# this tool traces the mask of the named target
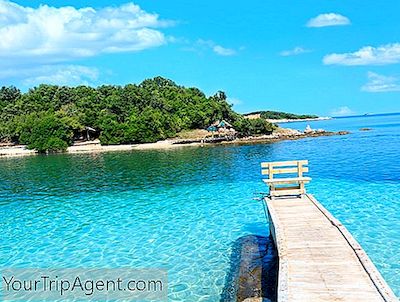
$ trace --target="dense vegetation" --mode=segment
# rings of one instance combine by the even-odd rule
[[[260,114],[260,117],[264,119],[303,119],[314,118],[318,118],[318,116],[314,115],[301,115],[290,113],[274,111],[260,111],[256,112],[253,112],[245,115],[249,115]]]
[[[209,98],[197,88],[184,88],[167,79],[158,77],[144,81],[138,85],[131,84],[124,86],[116,86],[106,85],[95,88],[84,86],[72,87],[49,85],[41,85],[23,93],[15,87],[1,87],[0,92],[0,141],[25,144],[30,148],[42,152],[64,150],[76,140],[85,138],[89,130],[92,137],[98,137],[103,144],[141,143],[152,142],[173,137],[181,130],[198,129],[203,129],[217,120],[224,119],[232,124],[240,135],[262,134],[272,132],[274,126],[262,119],[250,120],[235,112],[227,102],[225,93],[219,92]]]

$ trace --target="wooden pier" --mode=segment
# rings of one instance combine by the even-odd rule
[[[270,223],[271,234],[273,237],[278,251],[279,263],[278,288],[278,302],[357,301],[378,301],[391,302],[399,301],[362,248],[342,224],[329,213],[313,196],[305,193],[305,188],[301,186],[293,189],[296,193],[301,190],[301,194],[293,196],[278,196],[274,195],[265,199],[267,205]],[[271,163],[266,163],[263,167],[269,166],[271,171]],[[281,161],[278,166],[284,165]],[[289,180],[293,183],[293,177]]]

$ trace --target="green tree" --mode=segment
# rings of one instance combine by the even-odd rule
[[[14,103],[21,95],[21,91],[15,87],[14,86],[6,87],[4,86],[0,88],[0,109],[4,108],[7,105],[11,103]]]
[[[271,134],[276,127],[275,125],[270,123],[265,120],[260,118],[256,119],[251,119],[243,118],[244,117],[237,119],[234,124],[235,129],[240,132],[240,136],[260,135],[265,134]]]
[[[52,112],[38,114],[34,113],[28,115],[25,120],[20,126],[19,130],[20,134],[20,142],[27,145],[29,149],[35,149],[40,153],[49,152],[62,151],[66,150],[68,146],[72,144],[73,131],[59,118]]]
[[[128,122],[128,129],[129,140],[139,143],[148,143],[153,142],[175,136],[177,132],[181,129],[179,125],[180,121],[179,118],[166,115],[160,110],[147,107],[140,114],[134,113],[131,116]]]
[[[256,113],[260,114],[260,117],[266,119],[303,119],[312,118],[316,118],[319,116],[313,115],[299,115],[290,113],[273,111],[262,111]]]
[[[86,127],[94,128],[102,144],[140,143],[151,142],[173,137],[181,130],[200,129],[206,128],[217,120],[225,120],[233,124],[242,135],[255,135],[269,133],[273,130],[273,126],[264,120],[248,120],[234,111],[227,101],[227,95],[222,91],[218,91],[215,95],[208,97],[198,89],[180,86],[171,80],[160,77],[144,80],[140,85],[130,84],[122,87],[114,85],[103,85],[96,88],[85,86],[70,87],[51,85],[41,85],[31,88],[27,93],[22,93],[15,87],[1,87],[0,92],[0,141],[28,144],[30,148],[37,148],[42,152],[64,149],[74,141],[72,139],[81,137]]]

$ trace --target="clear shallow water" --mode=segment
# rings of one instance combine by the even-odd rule
[[[395,292],[400,297],[400,115],[343,119],[310,123],[313,128],[354,131],[351,135],[315,138],[269,144],[196,148],[187,147],[178,150],[74,155],[41,156],[0,160],[0,267],[159,267],[169,270],[170,301],[219,301],[230,267],[231,252],[235,242],[241,237],[251,234],[268,236],[267,224],[261,203],[252,199],[255,192],[266,192],[261,180],[259,165],[261,161],[308,158],[310,162],[310,176],[314,179],[307,187],[334,215],[342,221],[362,245]],[[306,124],[292,123],[288,127],[304,129]],[[358,132],[360,127],[371,127],[374,131]]]

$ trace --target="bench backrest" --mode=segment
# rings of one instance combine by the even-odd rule
[[[306,167],[308,164],[308,160],[299,160],[295,161],[291,161],[271,162],[265,162],[261,163],[262,173],[262,175],[268,175],[269,179],[273,179],[275,174],[291,174],[296,173],[298,178],[299,177],[303,177],[303,173],[309,172],[308,171],[308,167]]]

